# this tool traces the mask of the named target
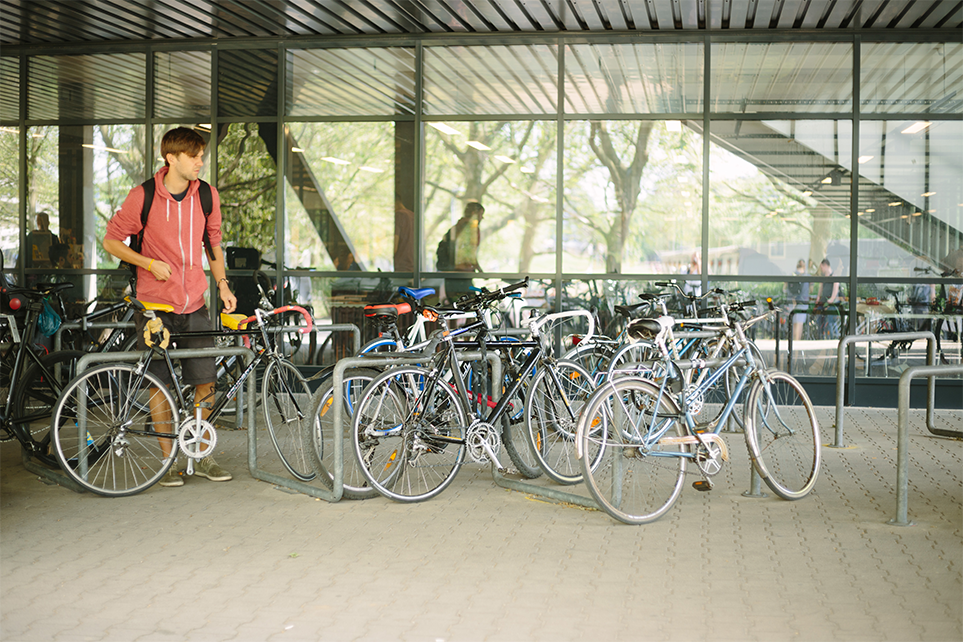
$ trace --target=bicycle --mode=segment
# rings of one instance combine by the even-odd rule
[[[424,352],[427,367],[400,366],[386,370],[367,386],[353,415],[351,443],[361,470],[368,483],[384,496],[399,502],[418,502],[434,497],[450,485],[467,456],[478,463],[489,461],[500,470],[505,470],[498,458],[501,441],[496,426],[535,363],[542,365],[529,389],[525,405],[527,414],[537,414],[537,434],[545,436],[550,431],[574,431],[581,400],[586,399],[592,386],[591,378],[576,364],[555,362],[551,354],[550,338],[539,334],[539,327],[552,320],[551,314],[531,322],[533,341],[517,343],[510,347],[530,350],[519,374],[503,392],[503,396],[487,415],[476,417],[470,404],[478,398],[469,394],[459,363],[455,343],[447,329],[445,311],[437,311],[444,329],[437,332]],[[481,306],[512,291],[526,287],[527,280],[490,293],[480,294],[472,305]],[[473,329],[484,328],[484,319],[468,325]],[[564,408],[565,416],[551,414],[560,407]],[[484,349],[486,345],[482,335],[477,346]],[[547,394],[550,398],[534,400]],[[453,381],[444,380],[449,373]],[[540,455],[545,459],[547,448]]]
[[[296,368],[282,357],[267,333],[268,318],[274,315],[296,310],[305,320],[304,333],[312,331],[312,316],[297,306],[283,306],[270,312],[257,311],[245,320],[223,314],[226,323],[241,328],[252,321],[258,327],[234,330],[231,334],[251,335],[257,343],[253,359],[230,389],[212,403],[207,399],[195,400],[192,411],[182,392],[179,377],[167,349],[172,336],[154,312],[159,306],[136,300],[135,305],[149,318],[145,332],[148,348],[136,363],[109,363],[92,367],[69,382],[57,401],[53,412],[52,441],[57,461],[67,475],[85,489],[104,496],[127,496],[142,492],[160,480],[181,452],[188,457],[187,475],[193,474],[193,462],[213,453],[218,438],[213,422],[256,369],[266,364],[261,381],[261,403],[272,439],[284,464],[293,474],[307,469],[300,452],[300,436],[310,389]],[[147,369],[153,358],[162,358],[174,384],[169,388]],[[202,410],[210,408],[210,415],[202,419]]]
[[[780,371],[758,369],[746,339],[742,321],[731,322],[725,331],[739,349],[717,366],[710,376],[692,390],[682,386],[682,370],[688,367],[706,367],[704,360],[674,361],[669,351],[675,319],[665,316],[658,319],[639,319],[629,331],[636,338],[655,342],[659,349],[667,374],[659,381],[633,376],[613,379],[600,386],[588,401],[577,428],[578,453],[586,485],[600,507],[613,518],[628,524],[644,524],[657,520],[673,506],[681,493],[688,463],[695,463],[703,479],[692,484],[700,491],[712,490],[712,478],[729,458],[726,443],[718,433],[735,406],[743,389],[752,381],[746,402],[745,439],[753,465],[773,492],[788,501],[806,497],[816,485],[821,459],[818,423],[812,405],[802,386],[791,376]],[[743,361],[736,386],[714,427],[697,427],[691,401],[699,399]]]

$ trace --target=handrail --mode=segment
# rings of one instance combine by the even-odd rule
[[[845,386],[844,371],[845,347],[851,343],[917,339],[927,339],[927,366],[931,366],[935,363],[936,345],[936,338],[932,331],[916,331],[914,332],[847,335],[840,338],[837,349],[836,403],[835,442],[829,447],[836,448],[844,448],[843,439],[843,409]],[[933,431],[933,410],[935,406],[935,381],[931,377],[928,381],[927,426]]]
[[[888,522],[893,525],[904,526],[912,525],[908,518],[908,415],[910,396],[910,385],[913,378],[920,377],[926,377],[930,381],[931,391],[934,380],[939,376],[946,374],[963,374],[963,364],[957,365],[941,365],[913,366],[908,368],[900,376],[898,391],[898,446],[897,469],[897,500],[896,517]],[[932,403],[927,409],[927,427],[930,431],[934,432],[931,422]],[[963,433],[947,435],[961,437]],[[935,434],[945,434],[949,431],[941,431]]]

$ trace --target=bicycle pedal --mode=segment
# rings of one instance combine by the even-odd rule
[[[692,487],[701,492],[707,492],[712,490],[713,486],[711,482],[707,480],[701,480],[693,482]]]

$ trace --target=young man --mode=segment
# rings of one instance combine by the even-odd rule
[[[204,140],[196,131],[186,128],[175,128],[164,134],[160,150],[166,164],[154,175],[154,195],[146,224],[141,224],[145,193],[142,185],[133,188],[118,211],[108,224],[103,247],[110,254],[137,267],[137,297],[143,301],[173,305],[175,313],[157,313],[172,334],[211,329],[210,318],[203,298],[209,284],[202,266],[202,240],[206,227],[214,259],[209,263],[226,313],[234,311],[237,301],[227,282],[221,242],[221,216],[218,192],[211,186],[213,209],[206,218],[200,200],[198,174],[203,164]],[[184,382],[195,386],[195,400],[205,400],[212,396],[216,377],[214,357],[181,360]],[[151,398],[151,414],[158,431],[173,432],[171,410],[158,394]],[[216,481],[229,481],[233,476],[209,457],[199,461],[194,470],[195,474]],[[213,337],[178,340],[178,348],[214,347]],[[173,466],[160,482],[161,486],[182,486],[183,480]],[[168,385],[172,384],[166,365],[154,361],[150,369]],[[139,232],[144,231],[140,253],[136,252],[123,242]],[[137,314],[138,349],[147,349],[142,333],[147,319]],[[166,455],[172,445],[167,439],[160,441]]]

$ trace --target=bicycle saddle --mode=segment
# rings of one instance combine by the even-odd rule
[[[626,330],[629,337],[635,340],[653,340],[662,332],[665,327],[670,327],[674,322],[671,317],[663,317],[658,319],[645,318],[635,319],[629,323]],[[668,325],[661,320],[668,319]]]
[[[248,319],[247,315],[241,314],[235,314],[220,312],[221,325],[231,330],[238,330],[241,323],[242,322]]]
[[[435,294],[436,290],[433,288],[421,288],[415,289],[402,286],[398,288],[398,293],[415,300],[419,301],[428,296]]]
[[[387,317],[396,318],[401,314],[405,314],[411,311],[411,305],[406,302],[394,304],[390,303],[386,304],[373,304],[364,306],[364,315],[367,317]]]

